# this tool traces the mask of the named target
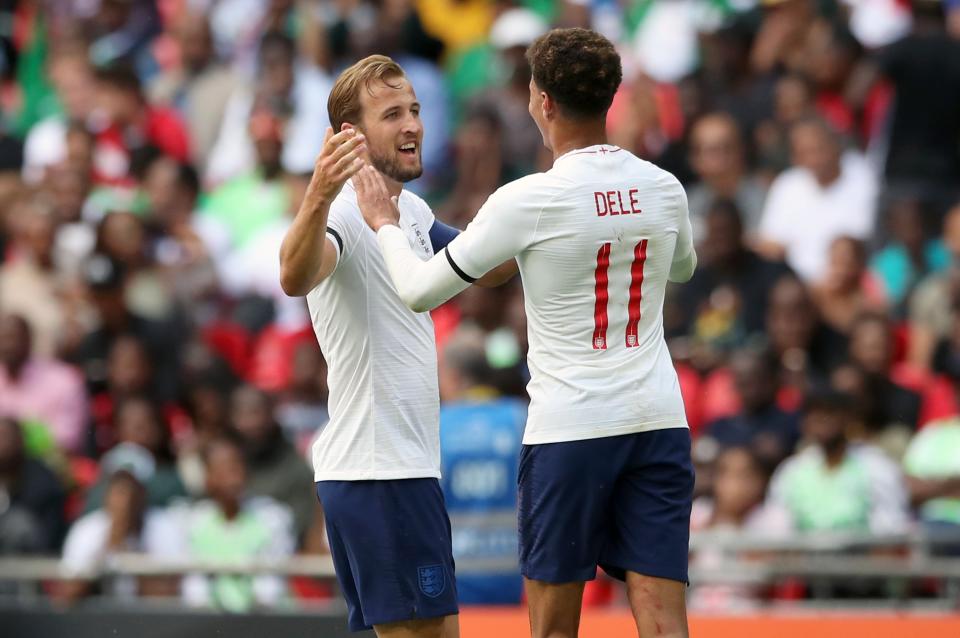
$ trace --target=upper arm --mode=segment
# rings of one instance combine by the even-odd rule
[[[678,219],[678,235],[674,255],[674,263],[684,259],[694,250],[693,241],[693,235],[688,202],[685,191],[682,186],[678,182],[677,186],[678,190],[676,203]]]
[[[359,217],[359,210],[344,202],[337,201],[330,209],[325,232],[326,240],[323,244],[323,249],[321,265],[316,277],[311,283],[310,290],[327,278],[332,275],[342,260],[348,258],[357,244],[359,234],[365,230],[365,226],[361,227],[362,222]]]
[[[475,284],[482,287],[497,287],[504,284],[517,274],[518,268],[516,260],[511,258],[476,279]],[[446,225],[435,218],[429,232],[429,236],[435,255],[441,251],[461,233],[459,229]]]
[[[447,257],[454,269],[466,281],[472,283],[501,264],[515,257],[532,243],[545,197],[539,197],[523,184],[515,183],[500,189],[489,198],[463,233],[459,234],[447,247]]]
[[[462,232],[459,229],[449,226],[438,220],[434,219],[429,231],[429,236],[434,254],[438,253],[450,243],[455,238]]]
[[[684,283],[691,278],[696,267],[696,254],[693,241],[693,234],[686,194],[682,186],[677,182],[678,191],[676,204],[678,219],[678,233],[668,279],[675,283]]]

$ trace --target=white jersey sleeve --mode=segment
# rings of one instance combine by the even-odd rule
[[[536,174],[513,182],[497,190],[481,208],[466,230],[453,240],[446,249],[451,264],[463,278],[471,282],[482,276],[505,261],[513,258],[533,243],[538,223],[547,194],[537,192],[542,190],[543,174]]]
[[[389,273],[399,296],[407,306],[416,312],[426,312],[444,303],[491,270],[508,259],[514,258],[532,242],[541,206],[518,202],[541,201],[534,187],[538,182],[536,174],[505,186],[491,196],[465,231],[452,240],[447,247],[428,261],[420,261],[412,250],[403,231],[396,226],[385,226],[378,231],[378,239]],[[433,222],[431,212],[428,228]]]
[[[669,281],[677,283],[683,283],[689,280],[696,268],[697,260],[693,239],[693,233],[690,219],[688,202],[686,194],[681,184],[677,180],[676,184],[678,196],[677,209],[680,217],[678,225],[678,235],[669,274]]]
[[[352,249],[357,245],[362,232],[366,230],[359,212],[359,208],[348,198],[337,197],[329,208],[326,233],[328,238],[332,240],[337,252],[337,264],[352,253]]]

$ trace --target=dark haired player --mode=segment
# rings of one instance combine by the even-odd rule
[[[516,257],[522,277],[529,330],[530,406],[519,470],[520,550],[534,637],[577,636],[584,581],[594,579],[598,565],[625,581],[640,636],[687,636],[684,596],[693,474],[690,459],[690,439],[676,374],[663,337],[662,312],[666,283],[688,281],[696,265],[685,193],[674,176],[606,142],[605,117],[621,79],[620,59],[610,41],[589,30],[553,30],[535,42],[527,52],[532,69],[529,110],[555,160],[552,169],[507,184],[490,197],[468,228],[433,258],[422,262],[397,224],[398,213],[376,171],[364,167],[355,178],[360,209],[375,232],[399,297],[412,309],[423,312],[440,304],[505,260]]]

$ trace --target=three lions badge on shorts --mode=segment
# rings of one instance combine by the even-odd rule
[[[419,586],[422,592],[427,596],[433,598],[437,597],[444,592],[445,584],[445,579],[443,565],[418,566]]]

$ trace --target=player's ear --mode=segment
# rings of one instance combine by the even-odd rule
[[[543,117],[547,120],[552,120],[556,113],[556,104],[547,93],[541,91],[541,108]]]
[[[351,123],[347,122],[343,122],[341,125],[340,132],[342,132],[351,129],[355,129],[356,127]]]

